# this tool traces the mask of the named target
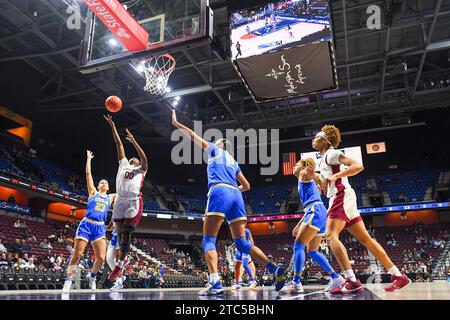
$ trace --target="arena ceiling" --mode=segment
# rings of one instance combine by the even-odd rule
[[[92,74],[81,74],[78,70],[79,47],[84,33],[84,24],[82,30],[68,30],[65,26],[67,3],[75,0],[0,0],[0,63],[23,62],[40,74],[43,80],[39,85],[38,111],[41,117],[78,117],[82,114],[104,112],[104,98],[115,93],[123,98],[126,106],[117,116],[121,125],[141,128],[139,133],[147,143],[157,142],[168,137],[171,131],[168,108],[176,95],[181,97],[178,108],[184,121],[202,120],[205,127],[230,128],[238,127],[281,128],[319,124],[326,122],[408,113],[418,110],[447,107],[450,103],[450,0],[406,0],[402,1],[348,0],[331,1],[334,24],[336,62],[340,89],[331,93],[320,93],[280,101],[256,104],[247,93],[229,59],[209,45],[176,53],[177,67],[170,80],[172,91],[162,99],[152,99],[142,89],[145,79],[128,65]],[[228,12],[225,0],[209,0],[214,13],[214,32],[217,40],[216,47],[228,52],[229,40]],[[368,5],[376,4],[383,7],[383,24],[380,30],[368,30],[366,26]]]

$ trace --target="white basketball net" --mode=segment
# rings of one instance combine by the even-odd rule
[[[176,65],[176,61],[170,54],[165,54],[160,56],[147,59],[141,62],[141,66],[143,69],[146,79],[146,84],[144,90],[152,95],[157,96],[161,96],[165,94],[168,83],[169,78],[171,74],[174,70]]]

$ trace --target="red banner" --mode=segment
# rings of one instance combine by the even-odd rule
[[[134,19],[118,0],[83,0],[84,2],[105,25],[122,44],[130,51],[138,51],[147,49],[149,36],[147,31]]]

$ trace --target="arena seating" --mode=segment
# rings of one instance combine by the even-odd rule
[[[36,180],[42,184],[58,189],[65,193],[70,193],[73,197],[75,192],[84,198],[86,194],[83,178],[74,189],[74,183],[68,182],[78,175],[73,171],[43,159],[36,158],[32,152],[23,145],[5,140],[0,143],[0,168],[4,173],[18,176],[27,179]],[[375,192],[388,194],[390,204],[410,202],[420,202],[424,200],[427,188],[435,186],[438,180],[440,171],[434,170],[412,172],[388,173],[381,175],[360,175],[350,178],[350,182],[356,191],[359,207],[366,207],[371,205],[363,205],[363,195]],[[295,185],[295,180],[293,183],[270,186],[253,187],[250,191],[244,194],[245,200],[251,209],[249,214],[271,214],[284,213],[282,204],[290,195]],[[207,186],[162,184],[166,190],[170,190],[177,200],[184,206],[185,214],[203,213],[207,202]],[[168,212],[169,210],[160,206],[150,191],[143,190],[145,210],[154,211]],[[109,178],[110,183],[114,185],[114,178]],[[375,184],[375,189],[368,186]],[[329,201],[324,197],[324,203]]]

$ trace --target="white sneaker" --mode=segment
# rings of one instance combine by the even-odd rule
[[[222,294],[224,290],[223,289],[220,283],[220,281],[217,282],[213,284],[209,283],[208,282],[206,289],[200,291],[199,294],[200,296],[217,295]]]
[[[257,283],[254,279],[253,281],[250,281],[249,286],[251,288],[257,287]]]
[[[71,289],[73,282],[72,284],[72,280],[66,280],[64,283],[64,285],[62,289],[62,292],[65,293],[69,293]]]
[[[342,276],[338,276],[340,277],[335,279],[331,278],[328,284],[324,290],[322,291],[327,292],[328,292],[335,288],[340,286],[344,284],[346,282],[344,278]]]
[[[90,272],[86,277],[88,279],[89,283],[89,288],[92,290],[96,290],[96,279],[94,276],[93,278]]]
[[[231,288],[233,290],[237,290],[241,289],[241,284],[233,284]]]
[[[293,281],[291,281],[280,290],[280,294],[297,294],[305,292],[301,283],[298,284]]]
[[[126,277],[125,276],[121,276],[123,277],[116,279],[116,280],[113,286],[109,290],[112,292],[116,292],[122,289],[123,289],[123,282],[124,282]]]

